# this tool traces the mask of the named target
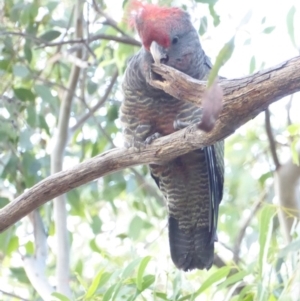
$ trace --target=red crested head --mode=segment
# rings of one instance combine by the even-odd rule
[[[171,38],[170,36],[172,31],[175,31],[186,25],[191,26],[188,14],[181,9],[177,8],[161,7],[156,5],[143,3],[138,0],[131,0],[129,7],[129,12],[131,16],[130,24],[135,26],[142,41],[143,46],[149,51],[152,42],[155,41],[160,45],[165,48],[169,47],[171,43]]]

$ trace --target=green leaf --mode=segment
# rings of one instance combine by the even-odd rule
[[[103,269],[99,271],[94,279],[93,279],[92,283],[88,289],[85,295],[85,298],[88,299],[92,297],[95,293],[99,285],[101,279],[104,273],[104,271]]]
[[[287,245],[287,246],[280,250],[279,255],[278,253],[278,257],[285,257],[289,254],[287,253],[294,252],[298,252],[300,249],[300,239],[293,241]]]
[[[163,300],[167,301],[170,299],[167,298],[167,294],[166,293],[158,292],[154,292],[154,295],[159,298]]]
[[[96,91],[98,87],[98,84],[92,81],[93,80],[88,80],[87,83],[87,90],[89,94],[90,95],[94,94]]]
[[[230,285],[234,284],[240,281],[246,276],[250,273],[247,271],[242,270],[234,274],[229,277],[223,282],[218,286],[218,290],[220,290],[229,286]]]
[[[259,256],[259,273],[260,277],[262,277],[264,272],[264,267],[267,260],[268,251],[270,243],[273,225],[273,219],[275,212],[274,213],[275,208],[267,204],[262,210],[260,214],[259,223],[259,243],[260,247]]]
[[[140,258],[138,258],[129,263],[125,269],[123,271],[121,276],[123,280],[124,279],[125,279],[129,277],[133,274],[133,271],[137,265],[141,262],[142,259]]]
[[[0,209],[7,205],[9,203],[9,199],[4,197],[0,197]]]
[[[51,30],[49,31],[48,31],[41,35],[39,38],[44,41],[49,42],[56,39],[57,38],[61,35],[61,32],[56,30]]]
[[[19,248],[19,238],[17,236],[13,236],[10,240],[7,247],[6,252],[7,255],[9,255],[15,251]]]
[[[38,96],[40,96],[42,99],[43,100],[47,102],[51,102],[54,98],[49,87],[48,87],[44,85],[35,85],[34,88],[34,90]]]
[[[289,133],[291,136],[300,135],[300,124],[298,123],[294,124],[292,124],[287,127],[287,129]]]
[[[69,298],[64,295],[60,293],[55,292],[50,295],[61,301],[71,301]],[[55,301],[55,299],[51,299],[51,301]]]
[[[115,290],[113,294],[112,301],[117,300],[116,297],[117,297],[122,285],[122,281],[119,281],[115,287]]]
[[[36,127],[37,121],[36,109],[35,106],[28,106],[26,109],[27,115],[27,119],[26,117],[27,122],[32,128]]]
[[[92,217],[92,221],[91,226],[92,229],[94,234],[96,235],[101,232],[101,228],[103,223],[102,224],[102,220],[98,217],[100,216],[96,215]],[[81,207],[82,207],[82,204],[79,199],[78,205]]]
[[[207,30],[207,18],[205,15],[202,19],[201,17],[200,29],[199,27],[199,33],[201,36],[205,34]]]
[[[270,34],[275,28],[275,26],[269,26],[271,27],[266,27],[263,31],[263,33],[268,34]]]
[[[273,172],[269,171],[269,172],[262,174],[258,180],[262,188],[264,185],[266,180],[272,177],[273,176]]]
[[[35,247],[32,241],[28,241],[25,245],[26,253],[28,255],[32,255],[30,256],[34,255]]]
[[[111,300],[111,298],[113,294],[114,290],[115,292],[115,288],[117,285],[117,283],[114,284],[108,288],[108,289],[105,293],[103,297],[103,301],[107,301]]]
[[[252,74],[254,71],[256,67],[256,61],[255,56],[252,56],[250,62],[249,74]]]
[[[24,46],[24,55],[28,63],[30,63],[32,59],[32,52],[31,48],[30,43],[26,42]]]
[[[230,41],[226,43],[220,51],[216,59],[216,61],[211,70],[208,79],[208,87],[210,87],[212,85],[216,78],[221,67],[229,60],[232,55],[234,48],[234,36]]]
[[[112,273],[106,272],[104,272],[99,282],[98,287],[99,288],[103,286],[105,285],[103,284],[106,284],[112,275]]]
[[[48,1],[45,3],[47,8],[48,8],[50,12],[53,12],[55,10],[59,3],[59,1]]]
[[[39,114],[38,117],[38,123],[40,128],[45,130],[49,137],[50,137],[50,130],[44,116],[43,116]]]
[[[249,286],[246,286],[240,291],[238,301],[242,301],[247,300],[251,301],[255,299],[253,299],[253,295],[252,291],[253,287],[251,285],[247,285]],[[247,297],[250,296],[250,299]],[[246,293],[247,295],[245,298]]]
[[[214,5],[215,3],[211,4],[209,4],[209,9],[210,13],[213,18],[213,23],[216,28],[220,23],[220,18],[218,14],[216,12],[214,8]]]
[[[138,239],[138,238],[140,234],[142,229],[143,229],[144,221],[139,216],[135,216],[132,220],[129,226],[129,228],[128,235],[134,240]]]
[[[0,69],[10,73],[12,72],[12,62],[8,60],[0,60]]]
[[[153,275],[147,275],[143,277],[142,286],[141,292],[142,291],[143,291],[149,287],[149,286],[153,284],[155,280],[155,276]]]
[[[98,246],[96,242],[95,238],[91,240],[90,243],[90,247],[93,251],[98,253],[101,254],[102,254],[102,251]]]
[[[0,234],[0,250],[2,251],[0,254],[3,253],[3,254],[7,254],[7,248],[14,232],[14,231],[11,227],[10,229],[1,233]]]
[[[17,279],[19,282],[27,284],[30,284],[29,280],[24,270],[24,268],[20,268],[22,267],[18,268],[10,268],[10,271],[13,277]]]
[[[294,19],[296,10],[294,6],[292,6],[289,11],[287,15],[287,20],[286,18],[288,32],[293,45],[294,45],[295,48],[297,48],[296,41],[295,43],[294,28]]]
[[[252,10],[249,10],[245,15],[240,22],[239,26],[237,27],[240,27],[247,24],[247,22],[248,24],[251,18],[253,13]]]
[[[196,2],[206,4],[214,5],[218,0],[195,0]]]
[[[137,273],[136,281],[137,289],[140,291],[144,290],[143,289],[143,275],[146,268],[148,264],[151,259],[151,257],[149,256],[147,256],[143,258],[139,266]]]
[[[35,96],[31,90],[26,88],[15,88],[14,90],[13,88],[14,94],[19,100],[23,101],[30,100],[28,101],[33,101],[35,100]]]
[[[20,65],[16,65],[14,66],[13,67],[13,74],[18,77],[25,78],[29,73],[29,71],[27,67]]]
[[[247,46],[245,45],[250,45],[251,43],[251,38],[249,38],[245,40],[244,45]]]
[[[221,280],[226,277],[229,273],[231,269],[232,268],[228,266],[224,266],[216,271],[205,280],[202,284],[200,288],[196,291],[195,296],[198,296],[203,292],[209,287],[213,284]]]

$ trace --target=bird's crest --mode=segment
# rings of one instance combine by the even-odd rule
[[[128,11],[130,16],[130,24],[136,28],[144,46],[148,51],[151,44],[154,40],[155,41],[162,46],[166,48],[170,46],[170,36],[171,30],[177,27],[180,27],[182,23],[182,19],[187,19],[188,14],[179,8],[162,7],[157,5],[144,3],[138,0],[132,0],[130,2]]]

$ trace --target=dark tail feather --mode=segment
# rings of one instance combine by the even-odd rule
[[[194,269],[209,269],[212,265],[214,257],[214,242],[211,242],[211,233],[208,227],[204,228],[195,228],[188,231],[183,231],[181,228],[180,230],[178,222],[174,217],[169,217],[169,239],[170,245],[171,257],[175,265],[180,269],[186,271]]]

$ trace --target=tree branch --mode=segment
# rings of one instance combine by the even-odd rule
[[[17,295],[9,292],[4,291],[1,289],[0,288],[0,293],[4,295],[6,295],[15,299],[18,299],[22,301],[30,301],[30,300]]]
[[[293,161],[291,157],[287,162],[283,163],[278,170],[276,170],[274,178],[274,182],[276,194],[280,208],[279,215],[279,219],[284,238],[287,244],[292,241],[292,235],[291,231],[296,217],[299,221],[300,217],[300,198],[298,190],[299,188],[300,170],[300,166],[297,166]],[[297,152],[299,159],[300,157],[300,145],[298,145]]]
[[[50,285],[46,275],[47,246],[47,237],[43,223],[40,215],[38,211],[34,210],[29,216],[34,230],[34,234],[35,252],[34,256],[27,256],[23,258],[24,269],[29,280],[31,284],[39,294],[43,300],[51,300],[51,294],[56,290]]]
[[[109,85],[108,86],[104,94],[98,102],[91,108],[89,108],[89,110],[86,114],[81,117],[75,125],[70,128],[70,131],[73,133],[79,128],[96,112],[106,101],[111,92],[116,81],[118,76],[118,71],[116,70],[113,74]]]
[[[56,276],[57,286],[57,291],[69,297],[72,295],[69,283],[69,269],[70,271],[69,262],[69,243],[67,225],[67,217],[66,198],[64,194],[59,194],[53,203],[55,227],[56,229],[55,233],[57,252]],[[53,140],[54,142],[54,147],[51,156],[51,173],[53,174],[62,170],[65,149],[68,139],[69,122],[73,97],[76,89],[80,73],[80,68],[74,64],[71,69],[68,85],[68,90],[64,95],[60,107],[57,132]],[[75,36],[81,38],[83,35],[83,15],[82,11],[83,7],[83,2],[77,0],[75,8]],[[82,51],[81,49],[76,52],[76,58],[82,59]]]
[[[280,167],[280,163],[277,155],[276,144],[273,133],[272,128],[270,117],[270,112],[268,108],[265,111],[265,125],[266,131],[270,146],[271,156],[272,156],[275,167],[275,170],[278,170]]]
[[[69,45],[74,44],[87,44],[97,40],[107,40],[140,47],[141,43],[133,38],[128,36],[120,36],[112,35],[100,34],[96,34],[91,36],[87,39],[82,38],[78,38],[62,41],[52,42],[48,42],[44,40],[29,34],[21,32],[5,31],[0,31],[1,36],[2,35],[11,35],[24,37],[24,38],[32,40],[34,42],[39,45],[37,48],[48,47],[61,46],[67,44]]]
[[[95,0],[92,0],[92,5],[96,12],[103,16],[106,20],[106,23],[110,26],[112,27],[123,35],[125,36],[129,36],[118,26],[117,22],[108,15],[101,9],[100,8],[97,4]]]
[[[150,145],[140,150],[119,148],[110,150],[71,168],[52,175],[37,184],[0,210],[0,231],[5,230],[37,207],[56,197],[81,185],[113,172],[136,165],[163,162],[197,149],[214,143],[229,136],[238,128],[267,108],[272,103],[288,95],[300,90],[300,57],[296,57],[277,66],[239,79],[222,80],[218,83],[223,89],[224,98],[222,111],[212,131],[205,133],[192,126],[156,140]],[[160,65],[159,69],[165,70],[173,78],[173,82],[165,81],[160,85],[182,99],[201,105],[201,99],[199,99],[205,89],[206,82],[199,82],[171,68]],[[157,65],[154,70],[158,72]],[[178,85],[182,86],[180,91]]]
[[[266,196],[266,193],[263,193],[261,197],[255,202],[251,209],[251,211],[247,218],[244,221],[241,227],[237,237],[235,243],[233,250],[233,254],[234,256],[233,260],[237,265],[240,260],[240,248],[247,229],[251,222],[254,217],[260,208]]]

